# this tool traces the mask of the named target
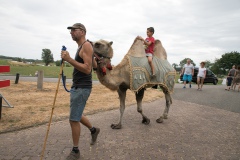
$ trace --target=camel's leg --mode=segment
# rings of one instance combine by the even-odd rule
[[[120,116],[119,123],[117,124],[112,124],[111,127],[113,129],[121,129],[122,125],[122,119],[125,108],[125,104],[126,92],[127,89],[119,88],[118,91],[118,93],[120,101]]]
[[[137,107],[137,111],[141,114],[143,119],[142,122],[142,123],[146,124],[146,125],[150,123],[150,119],[145,116],[142,112],[142,101],[144,94],[144,90],[146,89],[141,89],[140,91],[135,94],[136,95]]]
[[[233,87],[233,91],[235,91],[236,85],[236,84],[235,82],[232,86],[233,86],[232,89]]]
[[[157,119],[156,122],[161,123],[163,122],[163,119],[167,119],[168,118],[168,114],[170,106],[172,103],[172,99],[170,94],[167,90],[162,87],[161,87],[163,91],[164,95],[165,93],[166,106],[164,110],[164,112],[162,116],[159,116],[161,117]]]

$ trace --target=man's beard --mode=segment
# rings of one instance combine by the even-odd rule
[[[78,38],[73,36],[72,35],[72,39],[75,41],[78,41]]]

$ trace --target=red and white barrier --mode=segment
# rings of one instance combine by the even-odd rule
[[[10,80],[0,80],[0,88],[10,86]],[[0,73],[6,72],[10,72],[10,66],[0,66]]]

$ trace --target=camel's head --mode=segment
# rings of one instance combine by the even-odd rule
[[[113,56],[113,50],[111,46],[113,43],[114,42],[110,42],[103,40],[98,40],[100,41],[93,42],[94,55],[95,55],[98,65],[98,71],[99,71],[103,74],[101,75],[106,75],[107,71],[106,69],[107,69],[111,70],[112,68],[111,63],[111,59]]]
[[[112,58],[113,56],[113,51],[112,46],[113,42],[112,41],[110,42],[106,41],[101,39],[102,40],[99,40],[95,42],[93,42],[93,47],[95,55],[96,54],[100,57],[105,57]]]

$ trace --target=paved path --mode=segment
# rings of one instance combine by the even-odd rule
[[[233,95],[239,98],[240,93],[236,92],[228,92],[223,89],[219,90],[217,86],[207,86],[202,92],[191,89],[181,89],[181,85],[176,85],[175,93],[173,95],[173,104],[170,109],[169,114],[169,118],[161,124],[156,123],[155,121],[163,111],[165,103],[164,99],[159,100],[143,104],[144,113],[151,119],[150,125],[145,125],[141,123],[141,117],[136,110],[136,104],[126,108],[124,116],[123,127],[121,130],[112,130],[110,127],[111,123],[118,122],[119,110],[114,110],[103,112],[88,116],[92,123],[96,126],[100,127],[101,131],[97,142],[94,146],[90,146],[90,132],[83,126],[80,142],[81,156],[82,160],[88,159],[99,160],[118,159],[125,160],[134,159],[138,160],[153,159],[159,160],[166,159],[201,159],[219,159],[240,160],[240,113],[217,108],[213,103],[205,104],[201,101],[197,101],[197,97],[204,100],[215,98],[208,94],[212,93],[212,87],[218,90],[214,95],[222,94],[227,95],[220,98],[225,99],[230,104],[232,103],[226,99]],[[40,159],[41,152],[47,127],[47,124],[36,127],[10,133],[0,134],[0,160],[12,159],[33,160]],[[53,123],[50,130],[47,146],[45,153],[45,159],[50,160],[60,160],[65,158],[72,147],[70,127],[67,119],[62,121]],[[179,95],[189,95],[195,99],[188,98],[184,102]],[[232,106],[236,108],[240,106]],[[216,101],[220,100],[217,97]]]
[[[229,111],[236,112],[240,113],[240,92],[234,91],[226,91],[225,89],[226,85],[204,85],[202,91],[197,91],[197,85],[193,84],[191,90],[187,84],[187,88],[186,89],[182,89],[183,85],[177,84],[175,87],[174,91],[173,98],[179,100],[183,100],[189,102],[205,105],[217,108],[224,109]]]
[[[33,82],[37,82],[37,77],[31,76],[22,76],[20,75],[19,79],[19,83],[21,81]],[[0,79],[4,79],[15,80],[16,78],[16,76],[0,75]],[[58,80],[58,78],[44,78],[43,81],[46,82],[57,82]],[[66,79],[66,82],[72,82],[72,79]]]
[[[33,82],[37,82],[37,77],[31,76],[22,76],[20,75],[19,79],[19,83],[21,81]],[[14,80],[15,82],[16,76],[0,75],[0,80],[5,79]],[[58,78],[44,78],[43,81],[46,82],[58,82]],[[68,83],[72,83],[72,79],[66,79],[67,84]],[[93,81],[94,84],[99,83],[99,81]]]

